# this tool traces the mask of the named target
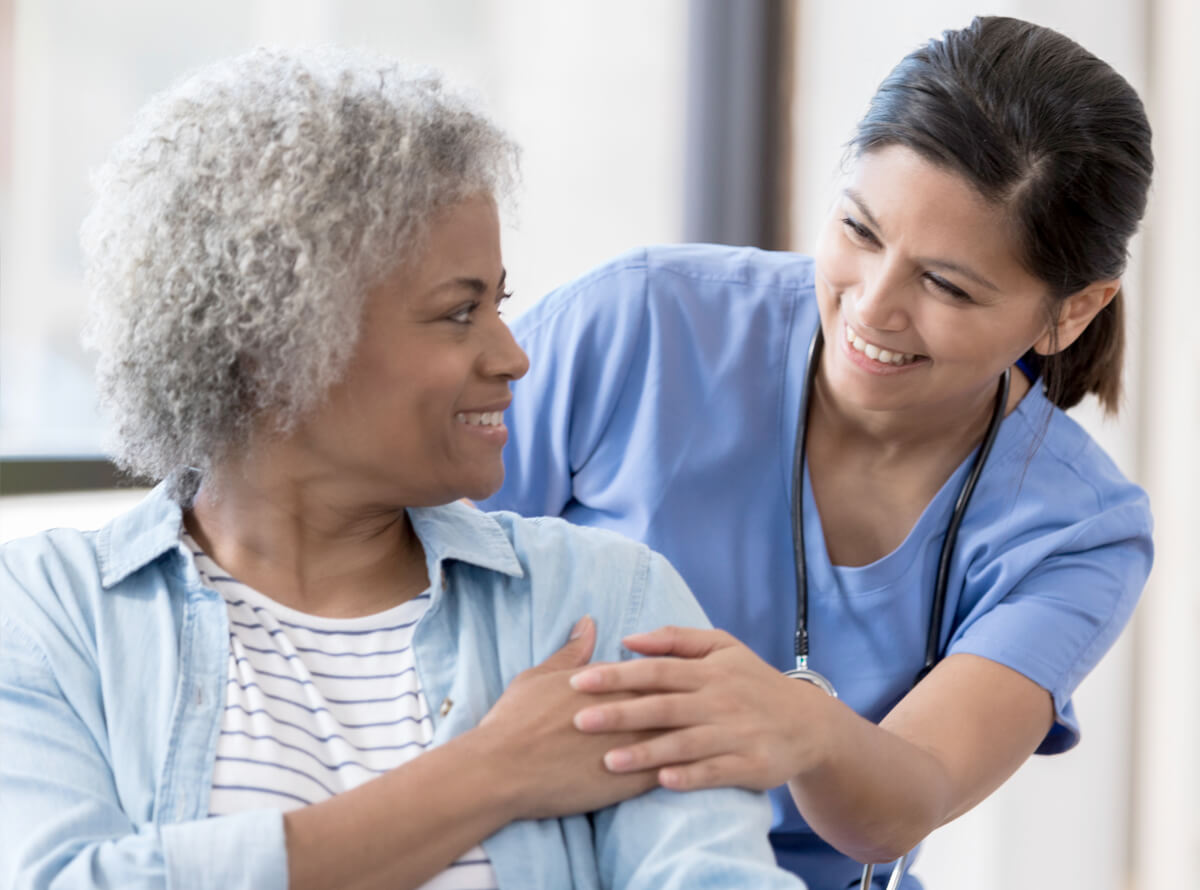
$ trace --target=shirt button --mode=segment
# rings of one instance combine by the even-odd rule
[[[439,711],[440,716],[444,718],[449,714],[454,704],[451,698],[447,697],[442,701]]]

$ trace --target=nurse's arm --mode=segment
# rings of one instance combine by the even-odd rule
[[[828,708],[827,723],[821,734],[824,749],[788,783],[793,796],[806,821],[827,842],[858,861],[886,862],[898,858],[938,827],[962,815],[1000,786],[1038,747],[1055,721],[1051,695],[1025,676],[994,661],[974,655],[956,654],[947,657],[876,726],[843,706]]]
[[[572,677],[572,686],[591,693],[623,691],[643,694],[627,702],[598,704],[576,714],[575,723],[584,732],[669,730],[646,741],[608,752],[605,763],[616,772],[657,769],[660,783],[676,791],[732,785],[761,790],[787,782],[801,814],[822,838],[853,859],[880,862],[897,858],[935,829],[966,811],[1000,785],[1040,745],[1055,717],[1049,693],[1019,673],[977,655],[955,654],[946,658],[877,726],[810,684],[785,677],[737,640],[723,631],[666,627],[625,639],[625,646],[649,657],[617,664],[595,664]]]

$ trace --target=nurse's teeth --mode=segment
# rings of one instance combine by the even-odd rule
[[[856,351],[863,353],[872,359],[886,364],[901,365],[912,362],[916,358],[914,354],[901,353],[881,348],[864,340],[846,327],[847,340]]]

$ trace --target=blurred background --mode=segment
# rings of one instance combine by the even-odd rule
[[[1060,29],[1115,66],[1144,96],[1156,135],[1157,176],[1149,213],[1125,282],[1132,310],[1126,399],[1118,421],[1104,421],[1092,403],[1074,413],[1148,492],[1156,515],[1157,560],[1132,626],[1075,698],[1084,732],[1082,745],[1066,755],[1034,759],[991,799],[932,837],[915,869],[930,889],[1023,887],[1186,888],[1200,869],[1200,667],[1192,653],[1200,636],[1200,583],[1189,561],[1200,526],[1200,479],[1193,456],[1200,433],[1200,376],[1192,332],[1200,332],[1200,307],[1190,271],[1200,244],[1200,2],[1189,0],[994,0],[985,6],[958,0],[486,0],[209,0],[203,4],[152,0],[0,0],[0,541],[51,525],[97,526],[141,495],[104,460],[104,432],[78,330],[85,300],[76,231],[89,205],[88,176],[146,99],[198,64],[260,44],[357,44],[441,69],[478,96],[524,147],[524,184],[505,230],[505,256],[518,314],[550,288],[627,248],[647,243],[704,240],[808,251],[828,201],[843,145],[878,82],[904,53],[944,29],[962,27],[976,14],[1011,14]]]

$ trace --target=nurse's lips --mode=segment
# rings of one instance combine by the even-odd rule
[[[901,367],[911,364],[920,359],[921,355],[895,351],[879,346],[868,341],[852,330],[849,325],[845,325],[846,338],[848,346],[855,351],[880,364]]]

